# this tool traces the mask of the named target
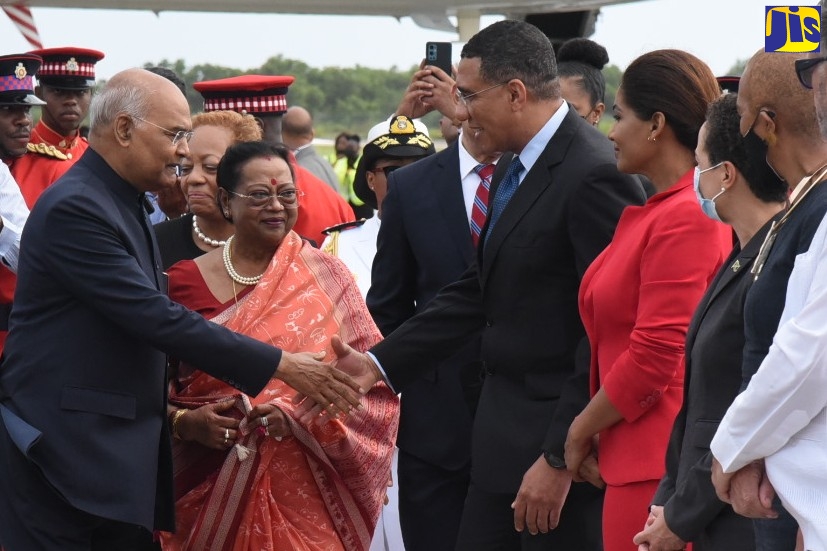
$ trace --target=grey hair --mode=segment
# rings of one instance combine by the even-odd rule
[[[125,114],[133,118],[145,118],[148,113],[150,91],[143,87],[136,86],[128,81],[124,82],[119,80],[117,84],[108,83],[92,100],[89,112],[90,122],[90,131],[94,132],[112,124],[119,115]]]

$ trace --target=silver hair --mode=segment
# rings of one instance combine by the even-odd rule
[[[90,124],[90,131],[94,132],[99,128],[103,128],[113,123],[118,115],[125,114],[133,118],[145,118],[148,113],[150,90],[131,84],[127,81],[113,85],[109,83],[98,93],[94,96],[89,110]]]

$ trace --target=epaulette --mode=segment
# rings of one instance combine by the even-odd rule
[[[28,152],[42,154],[42,155],[64,161],[70,158],[53,146],[42,143],[28,143],[27,148]]]
[[[329,227],[322,230],[322,234],[329,235],[332,233],[354,228],[359,227],[365,223],[367,219],[363,218],[362,219],[353,221],[346,222]]]

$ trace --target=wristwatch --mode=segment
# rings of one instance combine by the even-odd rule
[[[562,470],[567,468],[566,464],[564,460],[554,455],[548,451],[544,451],[543,455],[545,459],[549,466],[553,468],[558,470]]]

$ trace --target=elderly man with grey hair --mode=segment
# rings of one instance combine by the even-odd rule
[[[22,240],[17,293],[0,375],[0,543],[9,551],[49,550],[72,551],[136,549],[140,535],[151,529],[174,530],[170,431],[166,414],[166,354],[174,355],[253,396],[274,376],[305,394],[329,405],[330,415],[345,414],[360,403],[358,387],[346,376],[312,354],[292,354],[232,332],[169,300],[165,294],[165,276],[160,269],[160,257],[145,209],[144,193],[175,184],[178,161],[188,153],[187,142],[192,135],[189,109],[183,94],[169,80],[139,68],[116,74],[92,103],[90,148],[77,164],[41,196],[27,223]],[[236,431],[227,429],[224,438],[234,439]]]

